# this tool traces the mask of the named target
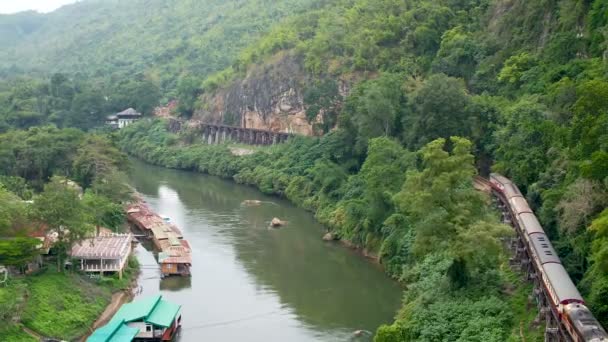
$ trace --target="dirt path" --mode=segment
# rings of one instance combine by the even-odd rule
[[[90,328],[88,334],[80,339],[81,342],[84,342],[89,335],[98,328],[106,324],[124,303],[128,302],[131,298],[131,294],[126,291],[121,291],[112,295],[112,298],[110,303],[99,317]]]
[[[44,337],[33,331],[24,326],[22,326],[22,331],[23,331],[32,337],[38,340],[38,341],[42,341]]]

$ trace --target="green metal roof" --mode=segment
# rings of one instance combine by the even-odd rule
[[[125,324],[124,320],[112,319],[108,324],[98,329],[88,338],[87,337],[87,342],[130,342],[139,334],[139,329],[134,327],[130,327]]]
[[[145,298],[126,304],[122,305],[119,311],[114,315],[113,319],[122,320],[126,322],[130,322],[144,319],[150,315],[154,309],[161,299],[161,295],[157,295],[150,297]]]
[[[137,321],[143,321],[158,326],[167,328],[171,326],[181,307],[182,306],[162,300],[162,295],[159,295],[145,298],[123,305],[108,324],[96,330],[87,340],[87,342],[130,342],[139,334],[139,328],[129,327],[126,323]]]
[[[147,317],[146,322],[153,324],[157,326],[161,326],[166,328],[171,326],[180,309],[180,305],[169,302],[161,300],[156,306],[151,314]]]

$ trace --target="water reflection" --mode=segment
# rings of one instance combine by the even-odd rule
[[[352,340],[352,331],[360,329],[374,331],[378,325],[391,321],[400,301],[401,289],[372,264],[347,249],[320,241],[324,229],[309,214],[278,199],[263,196],[256,190],[202,175],[158,168],[135,162],[133,184],[159,212],[170,217],[184,232],[193,249],[192,278],[168,278],[159,283],[158,270],[153,267],[144,268],[141,276],[144,295],[157,293],[159,289],[170,299],[183,305],[184,328],[181,341],[198,341],[203,339],[228,341],[235,340],[262,341],[274,340],[307,341],[313,340],[334,341]],[[154,256],[139,246],[137,251],[141,264],[155,264]],[[268,229],[269,222],[274,216],[290,222],[286,227],[278,230]],[[265,202],[259,206],[242,206],[242,201],[254,198]]]
[[[192,286],[192,282],[190,277],[166,277],[161,280],[159,284],[159,290],[175,291],[179,291],[186,288],[190,288]]]

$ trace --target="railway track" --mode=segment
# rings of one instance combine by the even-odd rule
[[[480,176],[475,176],[473,180],[473,184],[475,188],[476,189],[483,192],[491,193],[492,189],[490,181]]]

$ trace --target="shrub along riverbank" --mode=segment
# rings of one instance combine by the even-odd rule
[[[518,340],[522,337],[529,341],[542,339],[541,327],[531,325],[536,308],[529,309],[525,303],[529,289],[508,268],[506,254],[499,239],[512,233],[508,227],[499,224],[497,216],[488,206],[489,198],[473,189],[471,178],[476,173],[470,142],[464,138],[437,139],[415,152],[406,150],[395,140],[385,137],[370,139],[366,153],[362,155],[356,153],[347,133],[339,129],[321,138],[295,137],[285,144],[260,149],[252,155],[235,156],[227,145],[206,145],[195,143],[195,132],[169,133],[164,121],[142,121],[120,131],[118,144],[127,152],[148,162],[166,167],[200,172],[232,179],[239,183],[255,186],[263,192],[285,197],[297,205],[310,211],[338,237],[378,255],[388,274],[407,286],[402,309],[393,325],[380,327],[376,341],[425,340],[497,341]]]

